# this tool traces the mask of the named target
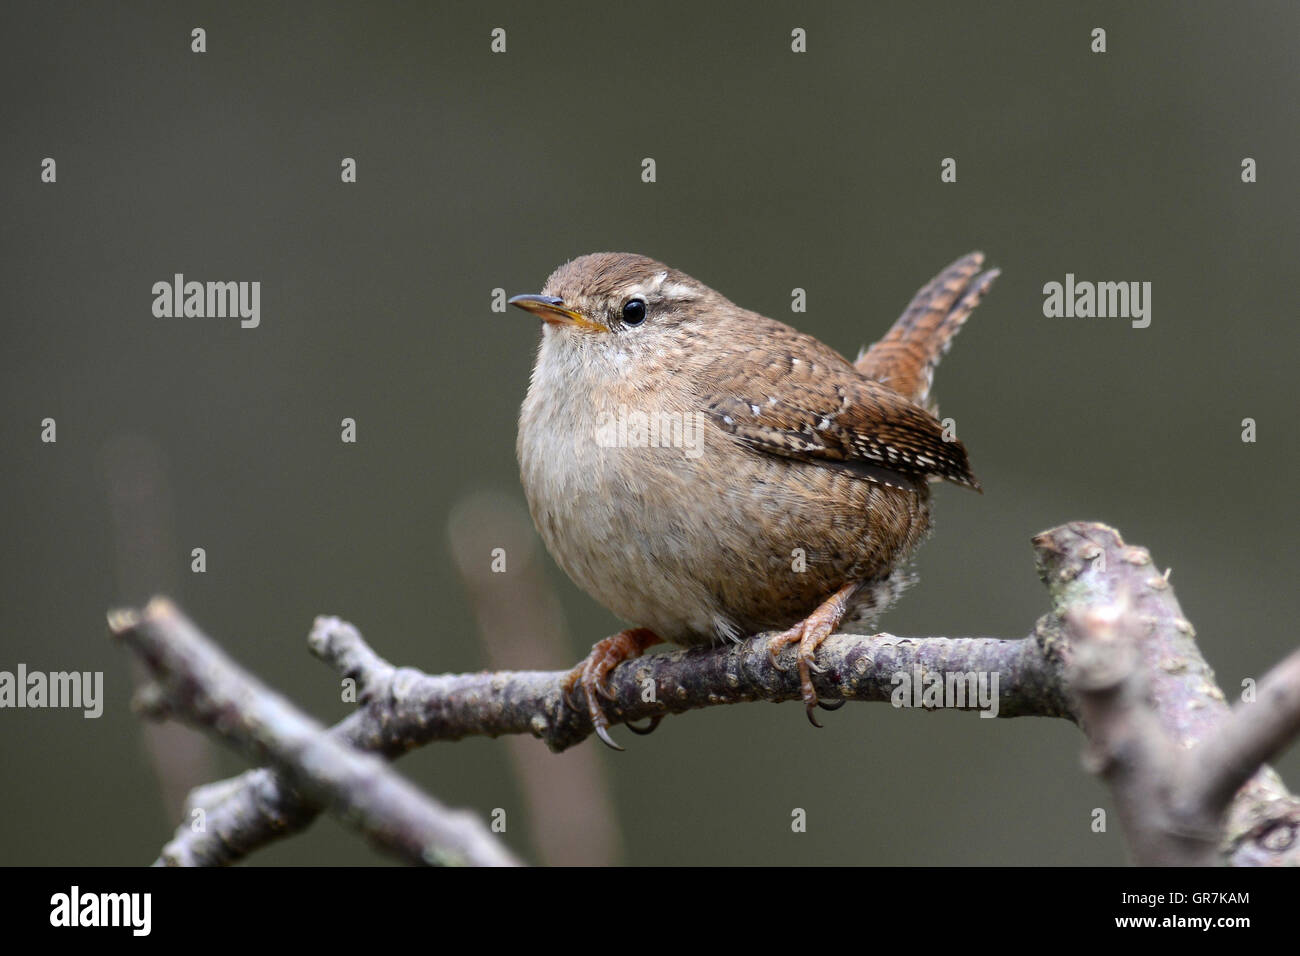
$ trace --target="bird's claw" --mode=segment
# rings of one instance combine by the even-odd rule
[[[561,689],[566,703],[574,710],[580,709],[571,694],[576,685],[581,685],[585,695],[586,709],[595,733],[607,746],[620,751],[624,750],[609,733],[610,722],[601,704],[601,698],[613,702],[616,698],[607,685],[607,676],[619,664],[640,654],[648,647],[660,641],[660,637],[645,629],[632,629],[607,638],[594,645],[590,654],[565,677]],[[628,727],[635,733],[647,734],[653,731],[663,716],[652,717],[649,728]]]
[[[800,681],[801,697],[805,705],[808,720],[816,727],[823,727],[813,712],[818,707],[831,712],[844,705],[842,700],[831,704],[820,702],[812,681],[812,675],[825,673],[829,668],[814,661],[816,651],[842,620],[848,605],[860,585],[849,584],[839,590],[797,625],[768,639],[767,651],[773,666],[780,670],[789,670],[778,658],[779,653],[789,645],[798,645],[796,659]]]
[[[628,730],[638,735],[644,736],[653,733],[663,719],[663,715],[656,715],[649,718],[649,724],[643,727],[637,726],[630,722],[624,723]]]
[[[781,654],[787,646],[800,644],[801,636],[801,626],[797,626],[789,630],[773,636],[767,642],[767,654],[772,665],[779,670],[788,671],[788,667],[781,659]]]

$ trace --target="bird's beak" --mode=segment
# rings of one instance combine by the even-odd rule
[[[533,295],[518,295],[508,300],[508,304],[518,307],[536,315],[548,323],[559,325],[571,325],[590,331],[607,331],[604,326],[592,321],[578,312],[565,307],[562,299],[553,296]]]

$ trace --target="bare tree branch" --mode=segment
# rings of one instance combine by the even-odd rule
[[[340,724],[352,745],[393,755],[436,740],[457,740],[468,736],[531,733],[557,753],[586,739],[594,731],[579,689],[574,691],[574,707],[562,699],[561,685],[568,671],[510,671],[436,676],[393,666],[374,653],[353,626],[337,618],[318,618],[308,639],[312,652],[358,682],[364,706]],[[889,701],[894,693],[898,673],[972,671],[1001,674],[998,716],[1068,716],[1068,706],[1034,639],[964,638],[919,638],[834,634],[818,650],[817,662],[823,670],[813,678],[819,694],[826,700]],[[789,649],[775,666],[769,657],[765,635],[734,644],[648,655],[614,669],[607,684],[613,700],[606,708],[612,723],[635,722],[649,717],[741,702],[800,700],[799,678]],[[975,701],[960,709],[979,709]]]
[[[1259,682],[1254,701],[1239,703],[1214,737],[1208,738],[1192,755],[1194,766],[1190,775],[1188,799],[1212,808],[1225,809],[1238,790],[1247,783],[1261,764],[1280,753],[1300,731],[1300,650],[1296,650]]]
[[[429,675],[410,668],[395,668],[374,652],[352,625],[333,617],[318,617],[307,640],[312,652],[358,683],[360,707],[331,728],[329,734],[351,746],[392,758],[427,743],[480,735],[533,734],[558,752],[583,740],[594,731],[578,690],[573,708],[561,700],[560,685],[567,671],[487,672],[457,675]],[[873,637],[838,633],[827,640],[817,657],[828,669],[817,677],[819,691],[828,699],[888,700],[893,692],[895,673],[954,669],[993,672],[1014,676],[1002,680],[998,716],[1070,716],[1049,665],[1039,653],[1034,639]],[[733,646],[651,655],[617,668],[609,681],[617,703],[610,717],[616,724],[662,713],[755,700],[799,700],[798,675],[791,662],[784,671],[770,665],[763,636]],[[163,852],[162,859],[176,865],[228,865],[267,843],[304,830],[320,812],[318,806],[301,796],[274,769],[262,768],[194,790],[186,804],[187,813],[203,808],[208,825],[204,833],[181,826]],[[642,701],[642,678],[670,691],[657,703]]]
[[[1300,865],[1300,802],[1262,761],[1281,750],[1295,735],[1300,717],[1300,669],[1285,663],[1265,683],[1275,714],[1263,714],[1260,704],[1241,704],[1234,715],[1194,640],[1194,629],[1183,615],[1166,572],[1158,572],[1146,549],[1126,545],[1115,530],[1096,523],[1073,523],[1039,534],[1034,540],[1039,570],[1053,598],[1054,612],[1040,620],[1038,629],[1045,651],[1065,664],[1064,679],[1077,701],[1077,717],[1090,746],[1090,764],[1111,786],[1135,861],[1146,864]]]
[[[442,864],[510,865],[516,861],[471,813],[449,811],[406,781],[375,756],[349,748],[278,695],[241,670],[168,601],[155,598],[142,613],[121,610],[110,615],[110,630],[140,656],[155,681],[141,690],[140,705],[152,717],[177,717],[222,737],[256,760],[270,760],[301,795],[329,809],[380,846],[413,863]]]
[[[1262,692],[1283,717],[1232,717],[1169,586],[1144,549],[1126,546],[1115,531],[1100,524],[1074,523],[1035,537],[1038,568],[1054,605],[1025,639],[833,635],[819,648],[814,683],[822,699],[882,701],[895,697],[903,675],[997,674],[997,716],[1059,716],[1078,721],[1089,741],[1094,765],[1111,785],[1137,859],[1147,859],[1172,842],[1185,844],[1169,861],[1214,859],[1240,865],[1300,863],[1300,803],[1262,762],[1296,733],[1297,672],[1289,662],[1263,683]],[[393,666],[372,651],[354,627],[335,618],[318,618],[308,640],[314,653],[359,683],[361,706],[329,732],[341,742],[390,757],[435,740],[454,740],[472,735],[533,734],[557,752],[580,742],[593,731],[579,689],[571,705],[561,697],[562,672],[503,672],[433,676]],[[743,701],[800,699],[797,674],[789,657],[774,667],[763,635],[733,645],[649,655],[619,666],[610,675],[607,712],[613,724]],[[178,861],[213,859],[226,863],[272,840],[304,828],[318,812],[273,771],[262,769],[194,793],[222,834],[223,854],[213,854],[204,837],[180,831],[167,851]],[[1242,779],[1221,826],[1187,810],[1191,804],[1209,808]],[[1205,795],[1197,796],[1186,780],[1202,779]],[[1197,770],[1189,773],[1182,758],[1194,756]],[[1232,740],[1204,746],[1222,733]],[[1231,759],[1232,770],[1213,770]]]
[[[1088,765],[1110,785],[1136,862],[1146,865],[1213,865],[1216,861],[1220,829],[1218,815],[1177,807],[1175,792],[1182,770],[1182,755],[1166,734],[1148,700],[1147,685],[1131,627],[1133,620],[1126,608],[1117,607],[1070,613],[1069,622],[1074,636],[1073,661],[1069,676],[1079,702],[1081,721],[1089,736]]]

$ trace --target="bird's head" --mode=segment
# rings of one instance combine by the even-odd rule
[[[588,357],[633,358],[671,346],[688,347],[700,315],[728,302],[716,292],[688,275],[647,257],[625,253],[595,253],[576,258],[555,269],[539,295],[518,295],[508,302],[543,319],[543,345],[580,351]]]

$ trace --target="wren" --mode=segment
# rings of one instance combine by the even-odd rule
[[[776,663],[781,650],[795,644],[802,697],[813,724],[819,701],[811,679],[817,647],[837,628],[864,634],[912,580],[908,561],[930,527],[930,481],[943,480],[979,490],[961,442],[945,434],[929,396],[934,368],[997,275],[976,252],[957,260],[921,290],[884,338],[850,362],[820,340],[741,307],[689,275],[637,254],[599,253],[579,257],[555,269],[539,295],[518,295],[509,302],[541,318],[541,340],[519,423],[517,450],[523,485],[534,522],[551,555],[576,584],[633,628],[599,642],[566,680],[566,693],[581,685],[596,733],[616,750],[601,703],[609,670],[655,643],[706,644],[774,631],[767,648]]]

